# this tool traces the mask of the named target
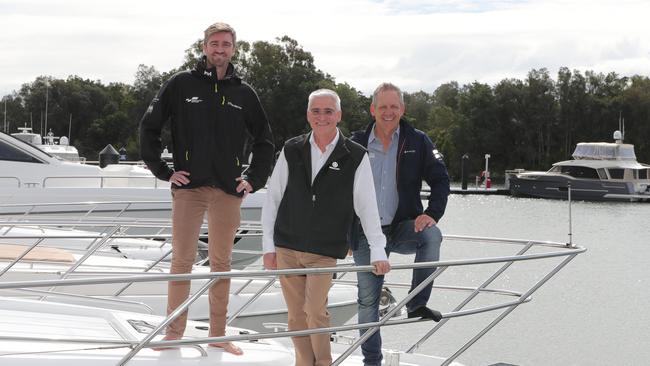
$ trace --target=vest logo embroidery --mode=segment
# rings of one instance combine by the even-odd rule
[[[328,169],[336,170],[340,170],[340,169],[337,162],[336,161],[332,162]]]
[[[192,103],[194,104],[202,102],[202,101],[203,100],[198,97],[190,97],[192,98],[187,98],[184,100],[188,103]]]

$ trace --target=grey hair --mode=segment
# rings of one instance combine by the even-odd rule
[[[308,105],[307,109],[309,109],[311,105],[314,98],[324,96],[328,96],[334,99],[336,107],[336,112],[341,111],[341,103],[339,95],[334,91],[329,89],[318,89],[310,94],[308,98]]]
[[[377,97],[380,92],[389,91],[396,91],[400,99],[400,103],[404,106],[404,97],[402,92],[400,88],[393,84],[388,82],[384,82],[377,87],[373,93],[372,98],[372,104],[374,105],[376,102]]]
[[[206,45],[208,40],[212,35],[216,33],[223,32],[230,33],[232,36],[234,46],[236,43],[236,32],[233,27],[226,23],[218,22],[209,26],[204,32],[204,37],[203,44]]]

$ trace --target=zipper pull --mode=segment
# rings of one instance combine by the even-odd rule
[[[214,88],[215,93],[218,93],[218,85],[215,81]]]
[[[315,206],[316,199],[316,195],[312,195],[312,205]]]

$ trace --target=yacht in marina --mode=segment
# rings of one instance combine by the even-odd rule
[[[19,132],[10,134],[19,139],[37,147],[47,153],[51,155],[67,161],[78,162],[82,163],[85,162],[85,158],[79,156],[79,152],[75,147],[71,145],[67,136],[56,137],[51,129],[45,137],[44,140],[42,136],[33,132],[31,127],[18,127]]]
[[[573,159],[555,163],[550,170],[545,172],[533,171],[519,171],[507,178],[510,192],[513,196],[568,199],[570,189],[571,199],[584,200],[611,201],[650,201],[650,165],[638,162],[634,150],[634,145],[623,143],[621,131],[615,131],[614,135],[615,143],[595,142],[588,142],[578,143],[572,155]]]
[[[89,208],[69,205],[64,208],[50,205],[54,203],[87,202],[123,202],[122,204],[106,205],[94,211],[105,214],[118,213],[123,217],[161,218],[170,216],[171,204],[170,183],[158,180],[145,166],[121,164],[110,164],[103,168],[96,166],[67,161],[56,158],[34,146],[8,134],[0,133],[0,204],[4,204],[0,211],[0,215],[13,214],[22,214],[26,204],[37,204],[30,209],[31,214],[39,212],[76,212],[85,213]],[[247,196],[242,203],[242,220],[259,220],[265,191],[261,190]],[[19,208],[11,205],[24,205]]]

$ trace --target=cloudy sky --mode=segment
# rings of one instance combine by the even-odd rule
[[[650,2],[645,0],[579,0],[501,1],[443,0],[331,0],[315,2],[304,0],[207,1],[199,0],[0,0],[0,95],[8,94],[41,74],[63,79],[72,74],[106,83],[114,81],[132,83],[138,64],[152,65],[162,72],[180,65],[184,52],[208,25],[216,21],[225,21],[234,26],[240,39],[270,41],[287,34],[313,54],[318,68],[334,76],[338,82],[346,82],[367,94],[381,81],[392,81],[410,92],[421,90],[431,92],[442,83],[454,80],[463,83],[478,81],[492,84],[506,77],[523,78],[531,68],[547,67],[554,77],[559,67],[604,72],[614,71],[623,75],[650,75]]]

